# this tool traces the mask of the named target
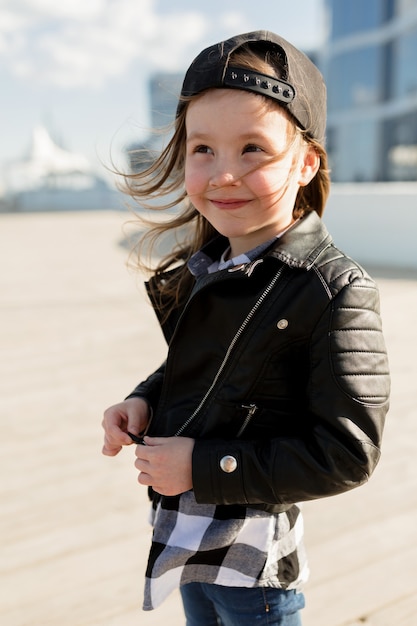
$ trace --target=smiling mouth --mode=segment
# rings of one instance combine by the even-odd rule
[[[250,200],[243,199],[239,199],[231,200],[233,199],[215,200],[211,199],[210,201],[215,207],[219,209],[230,210],[237,209],[247,204]]]

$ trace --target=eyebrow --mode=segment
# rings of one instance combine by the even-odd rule
[[[198,139],[205,139],[209,137],[209,134],[200,132],[199,132],[194,131],[187,135],[186,140],[187,141]]]
[[[264,139],[268,139],[269,135],[265,132],[266,133],[255,131],[254,132],[250,132],[239,135],[238,139],[245,141],[254,140],[261,138]],[[198,139],[205,140],[212,138],[209,133],[206,133],[197,131],[193,131],[187,136],[186,140],[187,142]]]

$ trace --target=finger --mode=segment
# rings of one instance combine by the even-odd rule
[[[106,436],[111,439],[123,442],[125,441],[130,444],[131,440],[126,431],[116,424],[109,424],[106,430]]]
[[[139,459],[145,460],[148,461],[151,457],[152,451],[151,453],[150,447],[145,444],[137,444],[135,450],[135,456]]]
[[[163,445],[167,443],[168,438],[166,437],[154,437],[146,436],[143,438],[145,445],[150,446],[154,446]]]
[[[135,466],[140,472],[145,471],[148,473],[150,472],[150,464],[148,461],[138,458],[137,458],[134,463]]]
[[[136,416],[130,417],[132,416],[128,416],[128,419],[126,428],[127,432],[129,432],[138,436],[140,432],[144,430],[143,426],[143,422],[140,417]]]
[[[127,435],[125,436],[121,431],[119,436],[115,437],[111,436],[107,433],[105,434],[104,439],[104,443],[102,451],[105,455],[111,456],[115,456],[121,450],[123,445],[128,445],[132,444],[132,440]]]
[[[148,486],[152,486],[152,479],[150,475],[144,472],[140,472],[138,477],[138,481],[141,485]]]
[[[102,450],[102,454],[108,456],[115,456],[119,453],[122,448],[121,446],[112,446],[108,444],[104,444]]]
[[[128,434],[116,427],[108,430],[105,435],[105,443],[110,447],[114,447],[127,445],[131,445],[133,442],[131,438]]]

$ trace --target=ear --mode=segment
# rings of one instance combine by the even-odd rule
[[[309,184],[316,174],[320,166],[320,156],[312,145],[306,143],[305,149],[300,161],[300,165],[298,181],[299,186],[303,187]]]

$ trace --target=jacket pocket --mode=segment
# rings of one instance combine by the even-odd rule
[[[237,438],[241,437],[249,425],[251,421],[258,409],[257,405],[253,403],[248,404],[242,404],[241,409],[246,413],[244,416],[243,421],[236,435]]]
[[[250,425],[258,411],[257,405],[249,401],[247,402],[232,403],[230,402],[216,401],[205,414],[199,422],[193,424],[194,430],[190,429],[186,434],[198,438],[206,439],[219,438],[226,440],[236,439],[241,437]]]

